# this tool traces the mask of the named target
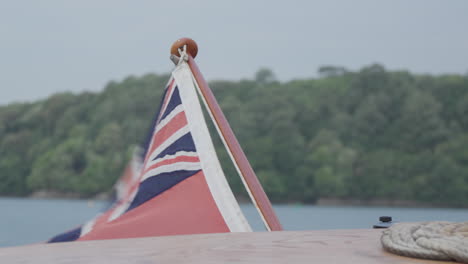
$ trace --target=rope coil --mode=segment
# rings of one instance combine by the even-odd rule
[[[419,222],[417,223],[398,223],[393,225],[382,233],[381,242],[384,249],[392,253],[404,256],[436,260],[455,260],[464,263],[468,263],[468,222],[457,223],[449,222]]]

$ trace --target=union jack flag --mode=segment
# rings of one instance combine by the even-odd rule
[[[174,70],[165,90],[159,110],[154,120],[143,154],[143,162],[133,160],[136,165],[121,181],[120,198],[113,207],[82,226],[53,238],[48,242],[56,242],[153,236],[184,234],[252,231],[241,211],[224,176],[212,143],[197,94],[197,85],[187,64],[182,62]]]

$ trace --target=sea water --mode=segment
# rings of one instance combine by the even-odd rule
[[[0,247],[12,246],[43,242],[57,234],[75,227],[85,222],[104,210],[109,206],[109,202],[99,201],[73,200],[0,198]],[[377,207],[364,207],[285,205],[275,205],[274,208],[285,230],[312,230],[370,228],[377,223],[380,216],[392,216],[394,221],[404,222],[427,221],[441,220],[446,221],[468,221],[468,209],[413,208]],[[242,204],[241,208],[255,231],[264,231],[263,225],[253,206],[248,204]]]

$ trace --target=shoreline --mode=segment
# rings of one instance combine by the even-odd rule
[[[310,206],[332,206],[355,207],[389,207],[412,208],[457,208],[459,209],[468,208],[468,204],[456,206],[455,205],[435,203],[413,201],[409,200],[376,199],[371,200],[334,198],[320,198],[314,203],[304,203],[292,201],[275,202],[274,205],[287,205]],[[20,199],[43,200],[72,200],[95,201],[107,201],[112,200],[112,194],[108,192],[102,193],[89,197],[74,193],[65,194],[56,192],[44,191],[39,191],[27,196],[0,196],[0,199]],[[249,197],[235,196],[239,204],[246,204],[251,203]]]
[[[109,200],[113,198],[113,193],[111,192],[105,192],[99,193],[93,196],[87,196],[77,193],[63,193],[52,191],[47,191],[41,190],[43,191],[37,191],[28,196],[25,196],[25,198],[36,199],[66,199],[87,200]]]
[[[468,208],[468,204],[464,205],[453,205],[434,202],[423,202],[407,200],[378,199],[368,200],[356,199],[326,198],[321,198],[313,205],[320,206],[355,206],[362,207],[389,207],[412,208],[460,208],[458,209]]]

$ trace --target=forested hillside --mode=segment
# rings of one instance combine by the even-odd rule
[[[389,199],[407,200],[454,206],[468,206],[468,76],[456,75],[433,76],[387,71],[381,65],[373,65],[352,73],[340,67],[322,67],[319,71],[320,78],[278,82],[270,70],[259,70],[253,79],[236,81],[212,81],[210,85],[269,196],[275,202],[299,202],[314,203],[318,198]],[[11,104],[0,108],[0,195],[25,196],[40,190],[79,194],[83,197],[89,197],[110,189],[115,180],[119,177],[134,147],[144,139],[168,76],[150,74],[140,77],[130,77],[121,82],[110,82],[102,93],[57,94],[45,100],[26,104]],[[231,166],[226,165],[226,173],[235,192],[242,195],[240,181]],[[222,162],[228,165],[228,158],[216,140]]]

